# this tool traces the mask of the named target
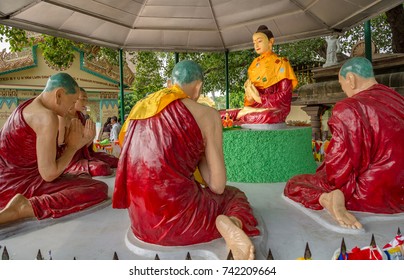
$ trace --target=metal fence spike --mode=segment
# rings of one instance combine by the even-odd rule
[[[227,255],[227,260],[234,260],[234,258],[231,250],[230,249],[228,256]]]
[[[268,251],[267,258],[265,259],[270,260],[274,260],[274,258],[272,254],[270,247]]]
[[[36,258],[36,260],[44,260],[44,259],[41,253],[40,249],[39,248]]]
[[[9,254],[5,245],[4,248],[2,255],[2,260],[9,260],[10,258],[9,259]]]

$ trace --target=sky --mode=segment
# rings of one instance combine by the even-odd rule
[[[4,41],[2,42],[0,42],[0,51],[1,51],[5,48],[6,48],[8,52],[9,50],[9,43],[5,43]]]

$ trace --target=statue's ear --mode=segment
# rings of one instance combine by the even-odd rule
[[[269,38],[269,44],[273,45],[275,41],[275,39],[273,36],[270,40]]]
[[[195,90],[198,96],[198,99],[199,97],[202,93],[203,82],[199,80],[198,80],[195,85]]]
[[[55,94],[56,104],[59,105],[62,103],[62,99],[64,92],[63,88],[58,88],[55,90]]]
[[[356,75],[351,72],[348,72],[346,76],[346,80],[347,80],[349,85],[351,89],[355,89],[357,85],[356,77],[357,79]]]

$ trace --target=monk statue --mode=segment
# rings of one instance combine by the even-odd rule
[[[297,85],[297,79],[291,66],[288,60],[279,56],[273,52],[272,48],[275,40],[273,34],[265,25],[261,25],[253,35],[254,48],[259,57],[255,58],[248,69],[248,78],[244,86],[245,90],[244,105],[243,109],[232,109],[219,111],[223,120],[227,112],[230,114],[230,118],[234,120],[234,125],[251,124],[271,124],[284,123],[291,109],[292,91]]]
[[[245,194],[237,188],[226,185],[226,172],[222,147],[222,125],[219,113],[213,108],[196,102],[202,92],[203,72],[200,66],[193,61],[185,60],[176,64],[172,72],[172,86],[163,89],[147,96],[136,104],[132,109],[122,128],[119,138],[123,146],[117,171],[113,199],[113,208],[127,208],[131,222],[131,229],[135,237],[148,243],[166,246],[183,246],[206,242],[223,237],[235,259],[255,259],[255,249],[250,237],[259,234],[255,217]]]
[[[350,211],[356,211],[383,214],[404,213],[404,151],[403,147],[404,131],[404,98],[394,90],[377,82],[374,76],[372,64],[364,57],[355,57],[345,62],[339,72],[339,83],[348,98],[336,103],[328,123],[332,137],[329,143],[324,161],[315,174],[295,176],[288,181],[284,190],[284,195],[308,208],[316,210],[326,209],[340,226],[355,229],[364,227]]]
[[[19,105],[9,117],[0,132],[0,210],[0,224],[6,224],[26,218],[35,218],[39,220],[47,218],[58,218],[84,209],[97,204],[107,199],[108,195],[108,186],[103,182],[91,179],[72,176],[62,175],[65,169],[71,161],[75,153],[91,140],[95,132],[95,124],[90,120],[86,121],[84,127],[78,119],[72,119],[65,140],[65,147],[63,152],[58,152],[58,131],[59,123],[58,116],[65,117],[69,109],[73,107],[78,99],[80,90],[75,80],[69,75],[65,73],[57,73],[49,78],[45,88],[40,95]]]
[[[118,158],[103,152],[95,152],[93,149],[93,142],[94,136],[87,144],[77,151],[72,160],[64,172],[75,175],[88,175],[92,177],[97,176],[108,176],[113,174],[113,168],[116,168],[118,163]],[[65,133],[68,128],[72,119],[77,118],[81,121],[82,125],[85,125],[86,119],[84,113],[87,108],[88,99],[87,92],[81,87],[79,97],[74,107],[70,109],[66,117],[59,117],[59,135],[58,137],[59,145],[63,150]]]

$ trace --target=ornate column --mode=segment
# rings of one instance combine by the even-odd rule
[[[315,104],[317,105],[309,105],[301,109],[306,112],[310,117],[311,124],[312,130],[312,136],[314,140],[320,140],[322,139],[321,130],[321,116],[322,114],[328,107],[324,105],[320,104]]]

